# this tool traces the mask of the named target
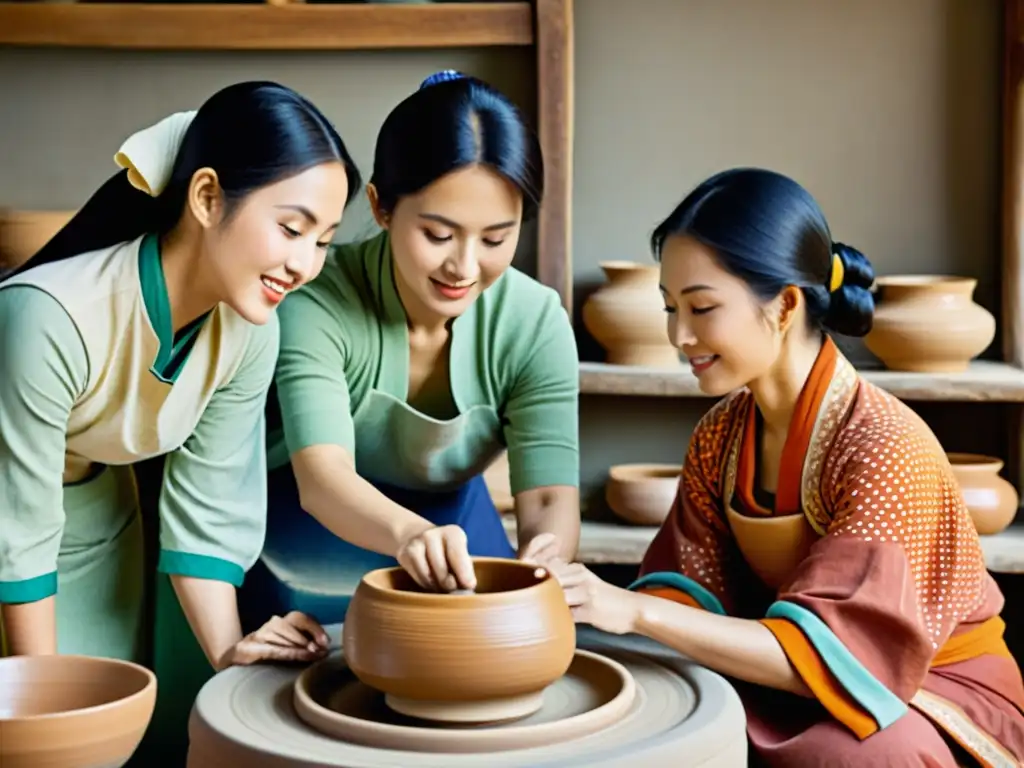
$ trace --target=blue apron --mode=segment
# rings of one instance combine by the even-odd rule
[[[268,518],[265,545],[257,564],[250,570],[239,596],[243,624],[248,632],[261,625],[271,616],[298,610],[313,616],[322,624],[342,622],[351,597],[364,574],[373,569],[398,565],[394,559],[353,545],[337,537],[301,508],[295,479],[290,464],[269,473],[268,482]],[[388,498],[439,526],[457,524],[466,532],[470,555],[515,558],[515,553],[482,476],[478,475],[454,490],[443,492],[414,491],[380,483],[373,483]]]

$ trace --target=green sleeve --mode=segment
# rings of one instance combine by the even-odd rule
[[[327,291],[313,291],[314,285],[310,285],[286,299],[278,310],[281,320],[281,347],[275,381],[285,440],[290,456],[310,446],[326,444],[342,446],[354,454],[355,448],[354,426],[350,410],[350,395],[345,373],[348,349],[343,334],[341,314],[332,304]]]
[[[508,450],[511,491],[514,495],[522,491],[553,485],[579,486],[578,417],[579,381],[578,354],[574,334],[567,315],[553,294],[544,310],[540,326],[542,333],[532,344],[526,363],[519,372],[505,410],[504,434]]]
[[[67,424],[72,407],[88,382],[88,359],[78,330],[61,305],[52,296],[36,288],[22,285],[0,289],[0,603],[26,603],[43,599],[57,592],[57,561],[65,520],[62,479],[64,470]]]
[[[157,569],[163,573],[224,581],[240,587],[245,572],[254,564],[263,546],[266,523],[265,403],[272,377],[279,345],[279,328],[276,314],[265,326],[255,326],[240,367],[231,380],[215,392],[188,441],[168,456],[160,502],[160,555]]]

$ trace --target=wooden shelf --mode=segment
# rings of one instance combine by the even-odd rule
[[[864,370],[860,373],[868,380],[904,400],[929,401],[1024,402],[1024,371],[1009,364],[989,361],[975,361],[965,373],[934,374],[910,373],[885,370]],[[609,365],[604,363],[580,362],[580,387],[583,394],[661,397],[709,397],[699,390],[696,379],[687,367],[681,365],[678,369],[662,369]]]
[[[581,527],[581,536],[578,559],[585,564],[605,564],[638,565],[657,531],[655,527],[632,526],[621,524],[584,521]],[[988,569],[995,573],[1014,574],[1024,573],[1024,515],[1019,515],[1019,520],[1004,531],[993,536],[982,536],[981,541]],[[504,515],[503,522],[514,547],[516,543],[515,535],[516,525],[514,517]]]
[[[400,5],[378,4],[269,4],[81,3],[61,4],[0,2],[0,45],[153,50],[336,50],[502,46],[528,46],[534,43],[533,11],[530,2],[441,3]]]

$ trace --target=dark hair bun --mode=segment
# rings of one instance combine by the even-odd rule
[[[829,305],[822,324],[828,329],[845,336],[860,337],[864,336],[871,330],[875,305],[873,296],[870,290],[874,282],[875,276],[874,270],[867,258],[860,251],[841,243],[833,243],[833,252],[839,256],[843,266],[843,279],[841,287],[829,295]]]

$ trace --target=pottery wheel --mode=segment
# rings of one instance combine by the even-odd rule
[[[540,709],[526,717],[497,723],[482,723],[473,726],[424,722],[395,712],[384,695],[359,681],[346,665],[340,653],[309,668],[296,681],[293,703],[300,719],[316,730],[347,742],[382,748],[429,752],[491,752],[547,745],[585,736],[614,724],[626,714],[634,701],[636,686],[632,676],[623,665],[599,654],[579,649],[566,674],[543,691]]]
[[[680,765],[680,757],[685,754],[687,766],[732,768],[746,764],[745,718],[737,694],[725,680],[652,642],[633,637],[616,637],[579,628],[578,646],[623,665],[636,685],[634,695],[620,707],[612,721],[563,737],[569,739],[552,743],[509,740],[494,751],[463,745],[444,752],[366,745],[327,736],[304,723],[293,706],[293,689],[302,669],[274,666],[237,667],[218,674],[204,686],[196,701],[190,725],[189,768],[220,768],[225,765],[245,765],[250,768],[376,768],[385,766],[455,768],[461,766],[561,768],[570,766],[648,768]],[[538,714],[511,724],[473,727],[426,724],[391,712],[383,703],[383,696],[357,685],[341,686],[334,696],[324,693],[321,702],[336,710],[374,717],[393,739],[397,728],[428,732],[427,749],[436,750],[436,735],[454,741],[461,733],[494,729],[527,734],[530,729],[548,728],[564,718],[583,716],[614,704],[616,696],[588,687],[585,681],[569,681],[561,688],[549,687],[544,707]],[[341,660],[322,663],[325,676],[344,683],[347,670]],[[339,626],[328,629],[334,640],[341,634]]]

